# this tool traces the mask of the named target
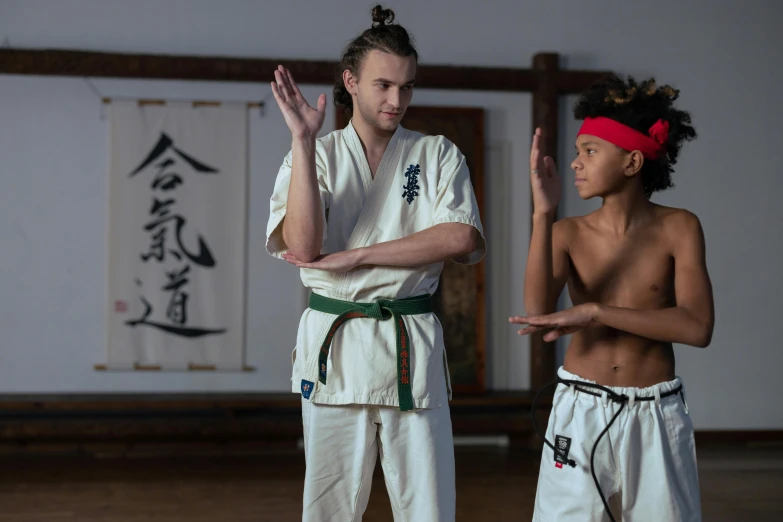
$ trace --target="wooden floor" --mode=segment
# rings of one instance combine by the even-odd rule
[[[171,456],[146,456],[141,452],[120,458],[52,455],[7,455],[0,457],[0,522],[292,522],[300,520],[303,455],[294,449],[248,455],[211,454]],[[699,450],[704,521],[708,522],[783,521],[783,449],[732,450],[722,449]],[[524,449],[458,448],[457,453],[458,522],[521,521],[531,519],[538,464],[538,454]],[[373,522],[392,522],[391,513],[380,470],[377,469],[369,506],[363,520]]]

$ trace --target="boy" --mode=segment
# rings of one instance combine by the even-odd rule
[[[525,301],[528,317],[512,317],[509,322],[529,325],[518,332],[523,335],[546,330],[545,341],[572,334],[555,393],[540,470],[534,521],[600,521],[606,512],[614,522],[607,499],[618,494],[623,520],[700,521],[699,489],[693,431],[680,379],[675,375],[674,342],[705,348],[711,341],[714,319],[711,284],[706,268],[704,238],[698,218],[688,211],[656,205],[648,200],[653,193],[671,187],[671,175],[683,142],[696,136],[688,114],[672,106],[679,92],[668,86],[658,87],[652,79],[640,83],[611,77],[589,88],[575,107],[576,119],[585,120],[576,140],[577,155],[572,164],[576,188],[583,199],[602,197],[602,207],[589,215],[552,222],[562,187],[552,158],[541,158],[538,147],[541,131],[536,129],[530,160],[534,209],[532,234],[525,279]],[[558,297],[566,283],[574,307],[554,314]]]

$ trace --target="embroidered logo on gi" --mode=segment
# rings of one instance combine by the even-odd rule
[[[557,435],[555,437],[555,447],[559,450],[554,452],[555,466],[560,469],[562,469],[563,465],[567,463],[568,454],[570,449],[571,442],[571,438],[566,437]]]
[[[327,367],[326,363],[321,362],[319,366],[319,376],[323,378],[325,380],[327,372]]]
[[[412,203],[415,197],[419,195],[417,191],[421,188],[418,184],[418,177],[420,174],[420,166],[411,164],[406,171],[405,176],[407,179],[407,184],[403,186],[404,190],[402,197],[407,200],[408,204]]]
[[[302,380],[301,385],[301,391],[303,398],[308,399],[310,398],[310,395],[313,389],[314,385],[312,382],[306,380]]]

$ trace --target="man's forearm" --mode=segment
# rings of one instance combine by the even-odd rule
[[[699,318],[687,308],[677,307],[655,310],[639,310],[598,304],[595,320],[600,324],[646,338],[664,342],[679,343],[699,347],[706,347],[710,343],[712,332],[712,327],[709,321]]]
[[[320,195],[315,162],[315,138],[310,138],[294,139],[292,146],[292,170],[289,188],[286,215],[283,225],[283,238],[289,250],[298,258],[306,262],[310,262],[320,254],[323,238],[323,211]]]
[[[477,230],[469,225],[458,223],[443,223],[403,238],[377,244],[359,249],[358,255],[361,265],[392,266],[417,266],[446,261],[466,255],[474,251],[482,244],[483,240]]]

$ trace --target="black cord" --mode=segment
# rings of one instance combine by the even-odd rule
[[[548,446],[566,462],[570,467],[576,467],[575,460],[567,458],[567,454],[548,441],[544,433],[542,433],[536,420],[535,412],[538,400],[543,390],[551,386],[559,384],[561,380],[557,379],[543,386],[535,395],[531,407],[531,413],[532,423],[537,434],[544,442]]]
[[[608,431],[620,414],[627,402],[623,401],[615,414],[596,440],[593,447],[590,460],[591,474],[601,499],[611,522],[616,522],[612,514],[609,506],[600,486],[600,484],[595,473],[594,460],[595,454],[599,443],[601,439]]]

